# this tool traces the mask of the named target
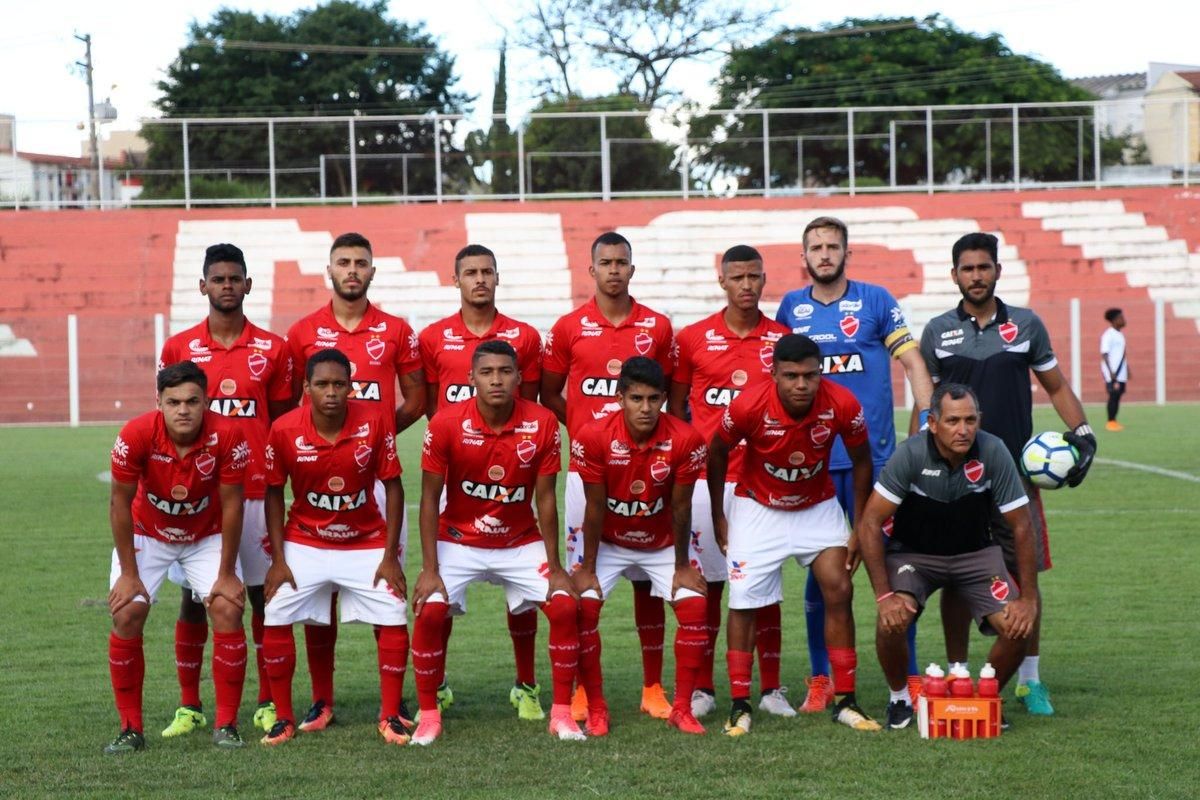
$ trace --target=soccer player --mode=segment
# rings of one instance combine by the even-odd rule
[[[851,460],[857,517],[869,491],[872,471],[868,433],[861,406],[849,390],[822,378],[821,353],[816,343],[804,335],[787,334],[775,344],[772,380],[744,392],[730,404],[710,445],[707,473],[715,538],[727,554],[730,581],[727,632],[727,662],[733,702],[725,734],[738,737],[750,732],[752,710],[749,701],[756,609],[782,601],[782,566],[793,558],[816,573],[825,601],[825,627],[835,694],[833,720],[862,731],[878,731],[881,727],[858,707],[855,697],[856,656],[852,607],[851,558],[847,547],[850,536],[827,466],[835,437],[841,435]],[[746,448],[727,519],[723,495],[730,450],[744,440]]]
[[[876,648],[891,694],[886,714],[889,730],[907,727],[914,714],[905,681],[908,644],[904,633],[924,608],[928,597],[940,588],[953,586],[964,600],[982,634],[999,636],[988,655],[1002,687],[1014,673],[1023,657],[1037,613],[1037,577],[1029,506],[1015,464],[1001,439],[979,430],[981,414],[974,393],[963,384],[941,383],[933,394],[928,431],[903,441],[880,474],[858,523],[857,537],[878,605]],[[1019,588],[1013,585],[1001,548],[992,537],[990,520],[995,513],[1002,514],[1014,536]],[[894,514],[893,529],[884,548],[882,526]]]
[[[1030,368],[1048,395],[1056,412],[1070,430],[1063,435],[1080,453],[1079,461],[1068,474],[1068,486],[1079,486],[1089,470],[1096,451],[1096,440],[1080,403],[1060,370],[1044,325],[1034,311],[1005,304],[994,293],[1002,271],[998,258],[998,238],[990,234],[977,232],[963,236],[953,245],[951,277],[964,297],[957,307],[932,319],[923,331],[920,349],[934,380],[966,384],[975,392],[981,406],[982,429],[1001,438],[1016,463],[1032,432],[1032,392],[1029,376]],[[1053,710],[1048,691],[1039,676],[1040,626],[1043,599],[1039,598],[1038,616],[1018,676],[1017,695],[1031,714],[1052,715]],[[953,662],[966,662],[969,642],[969,609],[955,591],[943,591],[941,603],[948,658]],[[1022,476],[1026,495],[1030,498],[1038,572],[1045,571],[1052,566],[1040,492]],[[1002,514],[993,517],[993,532],[1002,547],[1010,573],[1019,575],[1013,532]]]
[[[725,408],[741,393],[770,380],[775,342],[790,330],[761,312],[759,304],[767,279],[760,252],[746,245],[737,245],[723,253],[718,280],[727,297],[726,308],[681,330],[676,337],[674,369],[669,409],[681,418],[690,406],[692,423],[707,443],[716,432]],[[711,508],[707,482],[703,470],[692,494],[692,559],[707,580],[707,620],[709,639],[691,701],[693,715],[700,718],[716,709],[713,676],[714,651],[722,613],[722,597],[727,577],[727,563],[713,536]],[[756,621],[756,649],[758,653],[762,710],[782,716],[794,716],[796,712],[788,702],[780,682],[781,623],[778,603],[759,609]],[[724,494],[726,507],[733,493],[733,483],[741,469],[744,447],[738,446],[731,451]]]
[[[365,404],[383,414],[392,434],[399,434],[425,413],[425,382],[416,335],[406,320],[386,313],[369,302],[367,295],[375,270],[370,242],[357,232],[339,235],[332,244],[327,272],[333,289],[332,302],[293,324],[286,337],[294,365],[305,364],[310,356],[324,349],[337,348],[351,360],[351,400]],[[309,668],[312,680],[312,705],[299,726],[305,732],[320,731],[334,721],[334,655],[337,636],[336,614],[331,612],[329,626],[305,625],[305,637]],[[402,565],[405,558],[407,534],[407,513],[402,509],[399,552]],[[382,512],[385,500],[382,483],[375,488],[375,499]],[[301,399],[300,375],[294,377],[293,396]],[[397,382],[404,402],[398,406],[396,395]]]
[[[1104,316],[1110,327],[1105,330],[1100,339],[1101,369],[1105,382],[1108,397],[1106,430],[1116,432],[1124,430],[1124,426],[1117,421],[1121,396],[1125,393],[1128,377],[1128,366],[1126,360],[1126,342],[1122,331],[1126,324],[1122,309],[1109,307]]]
[[[798,333],[810,336],[821,348],[825,377],[851,390],[864,409],[875,476],[894,451],[896,442],[890,360],[897,359],[904,368],[923,419],[933,385],[898,303],[884,287],[847,279],[846,268],[851,255],[846,224],[837,218],[825,216],[810,221],[802,235],[804,262],[812,284],[786,294],[779,307],[776,320]],[[833,695],[829,679],[829,658],[825,643],[823,602],[815,572],[809,572],[805,593],[806,620],[812,676],[801,711],[816,713],[825,709]],[[839,502],[854,526],[855,502],[851,463],[841,440],[834,442],[829,468]],[[910,691],[915,695],[921,685],[915,658],[915,626],[910,633]]]
[[[546,338],[540,399],[565,425],[572,440],[585,424],[617,412],[616,386],[622,363],[632,356],[647,356],[658,362],[668,374],[672,366],[673,335],[669,318],[638,303],[629,293],[629,283],[635,271],[630,241],[614,231],[601,234],[592,244],[589,273],[595,282],[595,297],[557,321]],[[642,711],[657,718],[668,719],[671,709],[661,685],[665,620],[663,600],[652,595],[649,581],[634,581],[634,615],[642,651],[643,675]],[[573,571],[582,562],[581,531],[585,501],[582,482],[573,468],[569,468],[565,492],[567,569]],[[583,688],[574,697],[573,710],[576,720],[584,720],[588,711]]]
[[[541,374],[541,338],[533,327],[500,314],[494,304],[499,273],[494,252],[482,245],[472,244],[461,249],[455,257],[453,280],[461,295],[461,306],[458,312],[427,326],[418,336],[426,385],[427,416],[431,418],[436,411],[471,400],[475,392],[470,383],[471,358],[475,345],[482,341],[500,340],[509,342],[517,352],[521,379],[518,391],[522,398],[536,402]],[[521,719],[540,720],[544,718],[535,671],[535,643],[537,631],[537,610],[531,609],[519,615],[508,614],[507,619],[518,673],[509,699]],[[444,683],[439,688],[439,704],[442,710],[453,701],[453,692]],[[444,639],[450,639],[452,617],[447,616]]]
[[[189,585],[206,607],[212,623],[214,644],[211,665],[216,697],[214,744],[225,749],[244,746],[236,726],[246,666],[246,642],[242,622],[245,589],[236,569],[243,514],[242,488],[250,450],[242,434],[224,418],[207,410],[207,377],[195,363],[181,362],[161,369],[157,376],[157,409],[135,418],[122,428],[112,449],[110,521],[114,543],[108,601],[113,621],[108,650],[111,679],[122,732],[103,750],[110,755],[145,749],[141,703],[145,668],[142,634],[148,614],[171,565],[180,564]]]
[[[578,669],[579,643],[577,625],[578,603],[558,555],[558,520],[554,479],[560,468],[561,450],[558,423],[551,412],[517,395],[520,378],[516,350],[503,340],[478,343],[473,352],[470,382],[476,393],[474,399],[437,412],[427,428],[423,444],[420,524],[423,564],[413,594],[415,621],[412,660],[420,707],[420,721],[411,741],[426,746],[441,736],[442,726],[436,691],[445,669],[444,618],[448,613],[465,614],[468,584],[481,580],[498,581],[503,585],[509,610],[517,614],[531,606],[543,610],[549,621],[549,645],[553,690],[549,730],[557,739],[585,739],[571,715],[570,700]],[[446,508],[439,516],[438,505],[445,488]]]
[[[197,364],[207,376],[209,410],[228,417],[250,446],[250,460],[245,473],[243,523],[238,561],[252,609],[251,628],[256,654],[259,689],[253,724],[267,732],[274,725],[275,712],[262,655],[264,597],[262,587],[269,561],[264,511],[265,481],[262,458],[270,422],[292,407],[292,364],[283,338],[254,325],[244,315],[243,304],[252,287],[243,252],[233,244],[210,245],[205,254],[198,290],[210,301],[207,319],[165,341],[158,367],[187,360]],[[181,691],[180,705],[171,724],[161,733],[165,738],[186,734],[206,724],[199,693],[201,660],[208,633],[206,609],[194,600],[191,587],[183,585],[181,607],[175,630],[176,667]],[[177,564],[168,575],[172,581],[186,584]]]
[[[608,734],[609,716],[603,690],[599,620],[603,604],[621,576],[648,576],[656,596],[670,600],[678,621],[675,643],[676,676],[673,706],[667,724],[686,733],[703,734],[704,729],[691,712],[693,689],[708,642],[704,578],[689,558],[693,486],[705,463],[708,451],[701,436],[691,425],[660,411],[667,397],[667,378],[660,364],[641,355],[625,361],[618,378],[617,393],[620,412],[584,426],[571,444],[571,459],[584,485],[583,560],[571,579],[580,595],[580,683],[585,687],[588,706],[587,732],[594,737]]]
[[[377,729],[386,742],[402,746],[410,741],[406,721],[398,716],[408,648],[405,576],[399,558],[399,539],[404,497],[390,416],[382,416],[377,408],[349,401],[352,385],[350,360],[337,349],[324,349],[307,359],[304,375],[305,405],[289,412],[272,425],[265,457],[267,476],[266,514],[272,559],[264,587],[267,600],[264,651],[278,718],[262,741],[265,745],[279,745],[295,737],[296,727],[291,694],[296,657],[292,626],[298,622],[331,623],[333,591],[339,591],[341,622],[360,622],[376,625],[381,701]],[[284,486],[290,481],[294,499],[284,525]],[[373,495],[377,481],[384,483],[383,514]]]

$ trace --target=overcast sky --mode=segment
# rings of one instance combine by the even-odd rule
[[[285,14],[313,4],[289,0],[161,0],[151,3],[99,3],[82,0],[61,0],[45,5],[27,0],[0,0],[0,113],[17,115],[20,150],[78,155],[83,134],[76,128],[87,116],[86,85],[72,63],[82,59],[83,45],[72,37],[76,33],[92,34],[97,102],[109,96],[121,115],[112,128],[135,128],[140,117],[154,115],[155,85],[184,42],[192,19],[207,20],[222,4],[259,13]],[[1149,62],[1200,63],[1200,45],[1196,44],[1194,12],[1184,12],[1190,3],[1144,0],[1117,13],[1085,0],[1013,1],[1015,7],[999,8],[972,0],[943,0],[939,3],[853,0],[832,16],[826,3],[783,3],[778,24],[814,26],[851,15],[861,17],[943,14],[961,28],[978,33],[1000,32],[1012,50],[1050,62],[1066,77],[1145,71]],[[492,92],[498,47],[506,29],[514,30],[521,0],[460,0],[438,3],[407,3],[392,0],[391,16],[408,21],[420,20],[456,58],[460,88],[487,105]],[[531,85],[520,82],[536,68],[522,54],[510,52],[510,111],[518,110]],[[716,63],[691,66],[673,73],[675,87],[698,95],[716,74]]]

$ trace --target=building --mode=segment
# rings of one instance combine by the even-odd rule
[[[1185,164],[1194,165],[1200,163],[1200,67],[1182,70],[1164,70],[1151,85],[1145,100],[1145,139],[1151,162],[1157,165],[1168,165],[1180,169]]]

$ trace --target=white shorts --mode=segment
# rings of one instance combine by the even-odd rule
[[[149,594],[149,599],[142,597],[135,598],[141,602],[155,602],[158,592],[172,567],[177,565],[181,577],[185,578],[196,602],[201,602],[210,592],[219,572],[222,540],[220,535],[211,535],[189,544],[169,544],[149,536],[134,534],[135,557],[140,579]],[[119,560],[114,549],[111,561],[110,578],[110,589],[114,586],[121,573]]]
[[[692,499],[691,538],[689,545],[689,554],[692,565],[698,568],[708,582],[723,582],[727,580],[728,572],[726,558],[717,545],[714,535],[709,491],[707,481],[703,479],[696,481]],[[728,517],[735,483],[726,481],[724,493],[724,510]]]
[[[406,565],[407,553],[408,529],[407,498],[402,505],[402,515],[398,547],[398,557],[402,568]],[[383,482],[377,480],[374,489],[374,497],[381,516],[386,520],[386,490]]]
[[[548,565],[544,542],[540,540],[515,548],[479,548],[453,542],[437,541],[439,572],[448,594],[447,598],[436,592],[427,601],[448,603],[452,615],[464,614],[467,609],[466,589],[472,582],[486,582],[503,586],[509,612],[517,614],[539,607],[547,601],[549,586],[547,578]]]
[[[564,496],[564,514],[565,534],[564,567],[569,574],[575,572],[583,562],[583,536],[582,527],[586,502],[582,479],[578,472],[568,471],[566,480]]]
[[[269,544],[265,521],[265,500],[248,499],[244,501],[242,531],[239,548],[238,563],[246,586],[261,586],[270,565]],[[177,563],[168,570],[167,579],[188,590],[190,585],[181,567]]]
[[[389,626],[404,626],[407,620],[407,606],[403,599],[395,596],[385,583],[374,584],[374,576],[383,558],[384,548],[345,550],[334,550],[284,542],[284,556],[296,582],[296,589],[285,583],[265,606],[265,625],[287,625],[298,623],[326,625],[330,623],[332,592],[339,592],[340,621],[344,623],[357,622]]]
[[[808,508],[792,511],[772,509],[747,498],[735,496],[731,499],[728,523],[729,608],[741,610],[765,607],[782,601],[782,566],[791,557],[806,568],[826,549],[847,546],[849,531],[844,513],[835,496]]]
[[[624,576],[632,580],[649,580],[652,585],[651,594],[670,601],[701,596],[690,589],[681,589],[674,598],[671,593],[675,570],[674,547],[668,547],[655,550],[637,550],[601,541],[598,546],[596,565],[596,576],[604,598],[609,598],[619,579]],[[594,591],[589,590],[582,596],[596,599]]]

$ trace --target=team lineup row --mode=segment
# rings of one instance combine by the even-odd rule
[[[907,726],[916,672],[912,621],[928,594],[942,585],[948,657],[965,662],[969,618],[1001,636],[992,655],[1004,681],[1021,665],[1026,708],[1052,714],[1045,688],[1021,658],[1037,639],[1036,572],[1050,563],[1036,491],[1018,477],[1011,456],[1029,436],[1031,398],[1013,392],[1032,365],[1083,454],[1071,484],[1082,480],[1096,448],[1078,402],[1063,379],[1039,319],[996,298],[996,238],[972,233],[955,245],[952,273],[964,302],[929,325],[919,347],[886,289],[846,279],[847,230],[836,218],[811,222],[802,236],[811,285],[786,295],[774,322],[758,309],[767,275],[759,252],[742,245],[725,252],[718,277],[729,301],[726,308],[674,335],[669,320],[631,298],[632,245],[617,233],[603,234],[591,247],[595,297],[558,321],[542,343],[535,330],[496,311],[497,263],[489,249],[470,244],[454,262],[462,309],[420,333],[367,302],[374,267],[368,240],[346,233],[330,249],[331,304],[294,324],[285,340],[252,325],[241,311],[251,283],[241,251],[229,244],[208,248],[199,289],[210,301],[209,318],[166,342],[159,379],[159,409],[127,424],[113,449],[112,679],[122,728],[109,753],[142,748],[142,629],[150,602],[168,575],[186,588],[175,635],[181,704],[164,736],[182,735],[207,724],[199,699],[199,665],[212,619],[217,745],[242,746],[236,725],[247,658],[241,615],[248,595],[259,670],[258,725],[271,745],[334,720],[333,653],[338,618],[375,624],[380,656],[380,733],[389,742],[429,744],[441,733],[440,712],[454,697],[444,682],[446,641],[473,579],[504,583],[517,666],[510,699],[523,719],[543,718],[533,663],[537,606],[548,616],[552,674],[551,732],[564,739],[607,732],[597,627],[601,606],[622,574],[635,582],[635,615],[643,648],[643,711],[687,732],[704,732],[698,719],[714,711],[713,660],[725,583],[730,584],[727,661],[733,702],[725,733],[749,732],[752,653],[758,650],[763,711],[795,715],[778,682],[780,567],[791,556],[810,568],[806,600],[813,676],[801,711],[833,710],[834,719],[860,730],[880,728],[855,702],[851,573],[863,557],[880,600],[878,647],[891,690],[888,727]],[[428,413],[421,469],[422,571],[412,586],[413,666],[420,712],[410,716],[401,692],[409,650],[404,563],[407,529],[393,436]],[[944,461],[946,479],[972,477],[964,497],[924,492],[914,501],[885,469],[895,450],[889,359],[903,363],[918,401],[911,428],[929,429],[900,448]],[[304,622],[314,702],[302,720],[291,709],[295,622]],[[570,436],[565,553],[560,560],[554,485],[559,462],[558,422]],[[664,599],[677,614],[675,692],[670,702],[661,686]],[[882,567],[885,519],[889,565],[899,553],[951,558],[951,564],[905,563],[924,583],[899,585]],[[290,480],[295,500],[285,521],[283,486]],[[991,607],[980,592],[979,570],[988,571]],[[960,561],[990,554],[961,574]],[[934,381],[944,399],[930,407]]]

